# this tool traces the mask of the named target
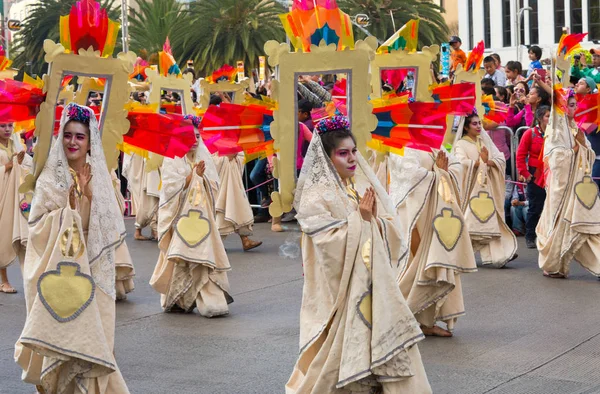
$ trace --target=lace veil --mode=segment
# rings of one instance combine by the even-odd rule
[[[480,133],[480,137],[485,147],[488,149],[490,158],[500,157],[504,158],[503,153],[498,149],[489,135],[486,130],[482,128]],[[456,135],[453,146],[451,152],[453,155],[455,152],[455,148],[456,144],[463,136],[465,117],[461,117]]]
[[[356,210],[348,197],[346,189],[341,180],[330,159],[325,153],[319,134],[315,132],[308,149],[296,188],[293,205],[297,212],[297,219],[302,228],[303,232],[310,236],[325,230],[341,226],[346,223],[349,215]],[[391,200],[383,187],[379,182],[375,174],[362,155],[357,153],[358,164],[355,176],[355,188],[362,196],[368,187],[373,187],[378,197],[378,216],[394,218],[395,224],[400,227]]]
[[[87,159],[91,166],[92,176],[91,184],[93,195],[91,206],[87,240],[87,252],[92,275],[96,283],[103,291],[114,299],[116,295],[115,290],[115,261],[114,252],[117,246],[123,242],[126,232],[122,215],[115,194],[111,177],[107,167],[97,120],[92,110],[88,107],[79,106],[91,114],[89,127],[90,131],[90,154]],[[37,180],[30,215],[30,225],[34,224],[51,211],[68,207],[68,193],[73,181],[62,143],[65,125],[69,120],[68,111],[64,110],[61,118],[58,136],[51,148],[49,155],[42,172]]]

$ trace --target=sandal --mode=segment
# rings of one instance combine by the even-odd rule
[[[17,293],[17,290],[12,287],[9,283],[1,283],[0,286],[0,293],[13,294]]]
[[[543,274],[546,277],[558,279],[564,279],[567,277],[563,274],[559,273],[549,273],[546,271],[544,271]]]
[[[434,325],[433,327],[429,327],[421,326],[421,330],[422,330],[424,335],[426,336],[447,337],[451,337],[453,336],[452,332],[446,330],[441,327]]]

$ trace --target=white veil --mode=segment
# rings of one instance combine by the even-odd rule
[[[88,158],[93,176],[91,182],[93,197],[91,204],[87,241],[87,252],[93,278],[98,286],[108,295],[115,299],[115,272],[114,249],[123,242],[126,232],[122,215],[114,191],[111,176],[107,167],[97,120],[93,112],[89,107],[78,106],[90,114],[89,128],[90,132],[90,146],[91,152]],[[62,143],[65,124],[69,121],[68,112],[65,106],[61,119],[58,137],[52,147],[42,172],[37,180],[30,215],[30,226],[34,224],[51,211],[68,207],[68,195],[70,186],[73,182]],[[68,105],[78,105],[73,103]]]
[[[346,223],[349,215],[355,210],[352,206],[344,186],[330,159],[326,154],[322,144],[320,135],[315,131],[307,152],[296,188],[293,205],[297,212],[297,219],[304,233],[312,235],[324,230],[341,226]],[[400,226],[391,201],[385,190],[378,180],[375,174],[362,155],[357,153],[358,165],[355,175],[355,188],[362,195],[368,187],[373,187],[378,197],[378,210],[379,216],[387,216],[393,218],[396,225]]]
[[[480,137],[483,143],[488,150],[490,154],[490,158],[492,158],[500,156],[504,157],[503,153],[498,149],[489,135],[486,130],[482,128],[480,133]],[[455,155],[456,143],[463,137],[464,125],[466,117],[461,117],[455,139],[454,138],[454,143],[452,147],[451,153]]]

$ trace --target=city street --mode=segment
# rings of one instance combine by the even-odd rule
[[[228,274],[234,301],[226,318],[207,319],[195,314],[166,314],[161,311],[158,294],[148,284],[159,253],[155,242],[133,241],[133,219],[126,219],[129,235],[127,240],[136,268],[136,288],[126,301],[117,304],[116,359],[132,394],[209,394],[282,393],[298,353],[299,313],[303,281],[298,232],[271,233],[267,224],[257,224],[254,238],[265,242],[260,248],[244,254],[238,236],[230,236],[225,243],[233,270]],[[428,338],[419,345],[434,393],[485,394],[600,393],[600,282],[577,265],[573,265],[570,279],[562,280],[545,278],[537,266],[537,252],[525,249],[524,239],[520,238],[519,258],[504,269],[480,268],[479,272],[462,276],[467,315],[458,321],[454,338]],[[33,394],[35,388],[20,381],[20,369],[13,361],[14,346],[25,321],[25,304],[19,266],[9,267],[10,280],[20,293],[13,295],[0,294],[0,394]]]

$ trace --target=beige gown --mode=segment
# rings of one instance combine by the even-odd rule
[[[158,216],[159,243],[160,255],[150,285],[161,294],[162,307],[168,312],[176,305],[185,311],[191,311],[197,306],[201,315],[211,317],[228,314],[228,303],[234,302],[229,293],[228,273],[230,266],[215,219],[215,207],[214,197],[218,192],[218,178],[210,177],[208,170],[203,178],[194,173],[191,181],[186,189],[185,182],[186,178],[192,171],[193,161],[187,158],[165,159],[162,168],[164,180]]]
[[[128,181],[128,188],[131,193],[132,201],[132,214],[136,214],[136,220],[135,224],[137,230],[150,226],[152,231],[156,231],[157,227],[157,214],[159,201],[161,177],[157,170],[147,173],[146,170],[145,159],[139,155],[133,154],[130,158],[129,162],[124,172]]]
[[[549,273],[568,275],[570,263],[573,259],[595,276],[600,277],[600,202],[598,196],[598,188],[591,178],[591,172],[596,156],[586,138],[586,145],[579,144],[573,136],[577,130],[575,125],[570,125],[564,116],[554,115],[548,128],[552,133],[546,137],[544,151],[547,196],[539,223],[536,229],[540,268]],[[574,149],[576,145],[580,147],[576,153]]]
[[[213,155],[213,159],[219,175],[220,183],[219,191],[215,202],[216,208],[216,220],[220,234],[224,237],[235,232],[242,236],[247,236],[252,235],[252,227],[254,223],[254,216],[247,197],[242,180],[244,168],[244,155],[242,151],[232,159],[225,157],[221,157],[217,155]]]
[[[460,274],[477,271],[474,253],[459,202],[457,185],[460,181],[460,163],[451,160],[448,172],[435,166],[435,154],[406,149],[404,157],[393,156],[388,159],[391,164],[391,177],[390,192],[400,220],[404,224],[402,236],[411,244],[413,234],[417,234],[420,241],[415,254],[409,251],[406,258],[398,268],[398,280],[403,294],[411,310],[420,324],[430,328],[438,321],[444,321],[451,331],[458,318],[465,313]]]
[[[506,164],[503,154],[496,148],[491,139],[483,129],[480,135],[475,141],[466,136],[455,142],[453,149],[457,159],[461,162],[465,175],[459,189],[461,200],[461,207],[464,213],[465,220],[473,245],[473,249],[480,252],[482,264],[491,264],[500,268],[507,264],[516,254],[517,248],[517,241],[515,236],[504,220],[505,178],[505,170]],[[489,154],[489,159],[495,163],[496,167],[489,166],[480,161],[478,168],[474,167],[483,145],[487,147]]]
[[[424,337],[396,283],[394,268],[404,249],[395,217],[389,214],[393,209],[383,188],[366,162],[361,158],[360,169],[368,174],[368,180],[363,176],[357,176],[356,188],[345,189],[324,153],[319,137],[316,133],[310,144],[299,181],[294,205],[298,213],[297,217],[303,231],[302,246],[304,273],[304,285],[300,319],[300,354],[286,388],[286,394],[323,393],[347,394],[354,393],[431,393],[430,388],[417,345]],[[363,220],[358,210],[358,198],[369,185],[376,186],[379,199],[378,216],[369,222]]]
[[[115,253],[116,283],[117,299],[125,299],[127,294],[133,291],[135,287],[133,279],[135,272],[134,265],[125,240],[116,248]],[[123,196],[121,193],[121,184],[119,179],[113,171],[112,176],[115,196],[119,205],[119,209],[121,213],[125,213],[125,201]]]
[[[17,139],[19,135],[15,135],[9,140],[7,148],[0,143],[0,228],[5,230],[5,235],[0,238],[0,269],[6,268],[19,258],[21,265],[23,265],[28,237],[28,227],[27,222],[30,211],[25,207],[32,202],[32,193],[21,194],[17,190],[31,168],[31,158],[26,154],[21,165],[18,164],[16,156],[12,158],[14,153],[19,153],[23,148]],[[5,172],[5,165],[13,160],[13,167],[9,172]]]

